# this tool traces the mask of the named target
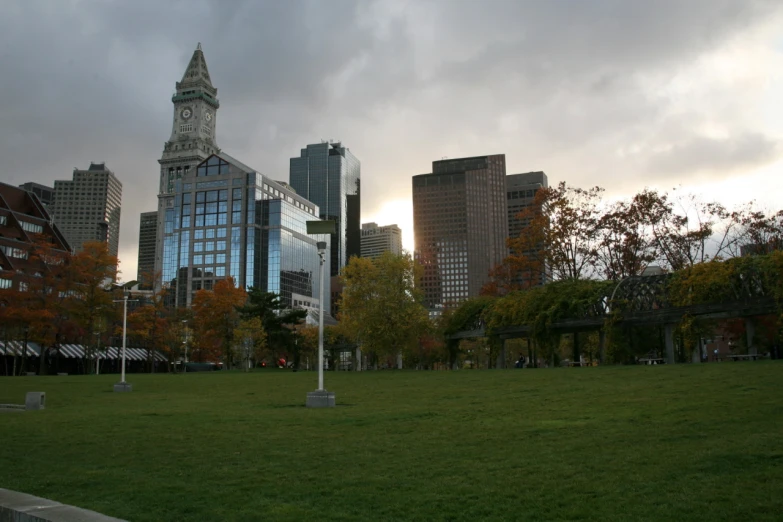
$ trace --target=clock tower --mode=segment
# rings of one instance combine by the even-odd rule
[[[165,195],[173,192],[175,181],[209,155],[220,151],[215,140],[215,132],[216,114],[219,104],[217,97],[217,89],[212,85],[201,45],[199,44],[194,52],[181,81],[176,83],[176,92],[172,98],[174,109],[172,132],[169,140],[165,143],[162,158],[158,161],[161,165],[160,188],[159,195]]]
[[[216,115],[219,104],[217,97],[217,89],[212,84],[200,42],[191,58],[181,81],[176,82],[176,91],[172,98],[174,107],[172,131],[169,139],[164,145],[162,157],[158,160],[160,167],[155,267],[155,273],[163,275],[163,283],[169,283],[172,275],[170,267],[165,266],[173,261],[169,259],[174,253],[164,251],[166,231],[167,212],[173,215],[176,182],[185,175],[195,170],[196,166],[210,155],[221,152],[215,140]]]

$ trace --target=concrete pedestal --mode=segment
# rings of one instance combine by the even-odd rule
[[[25,405],[25,410],[40,410],[45,409],[45,392],[27,392],[26,396]]]
[[[311,408],[324,408],[335,407],[335,393],[324,390],[318,390],[311,392],[307,392],[306,407]]]
[[[120,382],[115,384],[114,385],[114,392],[131,392],[132,390],[132,384],[125,382]]]

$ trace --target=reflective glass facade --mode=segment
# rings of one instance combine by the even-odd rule
[[[337,221],[337,232],[331,237],[331,275],[337,275],[342,267],[346,265],[350,256],[360,256],[360,169],[360,162],[350,151],[339,143],[320,143],[311,145],[301,150],[300,158],[290,158],[290,184],[297,193],[319,206],[321,218]]]
[[[163,281],[171,285],[178,306],[189,306],[196,290],[213,288],[215,281],[232,276],[238,284],[247,288],[254,287],[281,294],[284,303],[292,307],[291,292],[318,299],[318,259],[316,241],[326,241],[326,236],[307,236],[306,221],[316,219],[318,207],[294,193],[281,184],[266,178],[225,154],[211,156],[176,182],[171,207],[165,210],[163,249]]]

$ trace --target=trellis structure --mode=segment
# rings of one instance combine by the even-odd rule
[[[582,305],[579,311],[570,317],[551,323],[548,328],[553,332],[576,333],[583,331],[599,331],[600,361],[605,362],[605,327],[610,317],[615,325],[638,326],[663,325],[667,363],[675,363],[674,338],[674,327],[686,316],[702,319],[718,319],[741,318],[745,320],[748,350],[750,354],[757,355],[757,348],[752,341],[755,333],[754,317],[776,313],[780,309],[771,290],[766,285],[760,272],[752,267],[745,267],[730,278],[725,296],[717,302],[679,306],[672,303],[668,293],[675,274],[644,275],[628,277],[620,281],[608,292],[604,293],[593,301]],[[531,336],[531,325],[521,324],[493,329],[491,333],[501,339],[527,338]],[[488,331],[478,315],[468,329],[449,335],[450,340],[486,337]]]

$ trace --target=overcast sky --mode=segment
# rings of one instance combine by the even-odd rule
[[[576,186],[604,186],[611,197],[630,195],[646,186],[666,189],[681,186],[729,204],[756,199],[763,206],[779,209],[783,184],[783,2],[743,0],[595,0],[591,1],[415,0],[133,0],[0,0],[0,180],[14,184],[69,179],[74,166],[84,170],[91,161],[105,161],[124,184],[120,244],[122,279],[129,280],[136,276],[139,212],[156,210],[160,155],[171,130],[173,107],[170,99],[197,43],[201,42],[221,106],[217,116],[217,142],[224,151],[274,179],[287,180],[289,159],[308,143],[339,138],[362,162],[362,220],[402,226],[405,247],[412,248],[411,175],[430,172],[433,159],[505,153],[508,174],[544,169],[552,185],[562,180]]]

